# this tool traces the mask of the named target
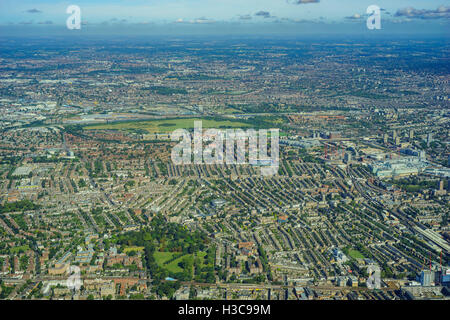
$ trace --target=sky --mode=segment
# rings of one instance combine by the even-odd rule
[[[0,0],[0,32],[13,27],[19,27],[23,30],[47,30],[65,27],[68,16],[66,10],[69,5],[78,5],[81,10],[82,29],[87,30],[101,29],[113,32],[123,32],[141,30],[160,32],[191,30],[243,32],[259,31],[264,32],[283,30],[292,32],[313,31],[329,32],[342,30],[355,31],[366,31],[367,7],[375,4],[381,8],[382,32],[439,33],[448,35],[450,24],[450,0],[272,0],[72,0],[68,1],[54,0]]]

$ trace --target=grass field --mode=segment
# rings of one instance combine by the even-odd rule
[[[169,263],[165,263],[169,261],[175,256],[179,253],[167,252],[163,252],[157,251],[153,253],[157,264],[161,267],[169,271],[174,273],[183,272],[183,269],[178,265],[184,258],[189,257],[193,259],[194,255],[193,254],[189,254],[183,255],[177,258]],[[206,252],[199,252],[195,255],[203,259],[206,254]]]
[[[122,252],[127,253],[131,251],[135,251],[137,252],[145,250],[143,246],[140,247],[136,246],[130,246],[132,247],[127,247],[122,250],[124,251]]]
[[[165,268],[170,272],[174,272],[175,273],[179,272],[183,272],[183,270],[178,264],[186,257],[191,257],[192,259],[192,254],[187,254],[189,255],[185,255],[178,258],[166,265],[165,264]]]
[[[173,257],[175,253],[169,252],[165,252],[155,251],[154,253],[154,257],[158,265],[163,266],[165,262],[169,260]]]
[[[136,121],[113,123],[107,124],[87,125],[82,129],[89,130],[97,130],[101,129],[106,130],[144,130],[150,133],[168,133],[178,129],[190,129],[194,128],[194,121],[202,121],[202,128],[215,128],[219,129],[224,128],[243,128],[250,127],[250,125],[244,122],[225,120],[218,120],[195,118],[183,118],[181,119],[149,120],[147,121]]]
[[[364,257],[358,250],[350,249],[349,252],[350,257],[352,257],[354,259],[364,259]]]
[[[172,259],[177,253],[169,252],[161,252],[157,251],[153,253],[157,264],[161,267],[168,270],[170,272],[175,272],[173,273],[181,272],[184,270],[178,266],[178,263],[182,261],[183,258],[191,255],[185,255],[181,256],[178,258],[167,264],[165,263],[168,261]]]

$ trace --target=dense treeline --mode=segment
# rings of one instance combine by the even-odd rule
[[[0,205],[0,213],[16,212],[21,211],[35,210],[39,208],[40,206],[36,204],[29,200],[21,200],[21,201],[6,203],[4,205]]]
[[[148,227],[141,231],[137,232],[130,232],[119,236],[116,243],[131,246],[144,246],[149,243],[159,246],[159,251],[176,252],[181,252],[187,254],[191,254],[196,252],[205,250],[208,240],[206,235],[197,231],[193,233],[182,226],[174,223],[167,223],[162,216],[159,215],[153,218]]]
[[[266,253],[262,246],[258,246],[258,251],[260,256],[260,260],[262,264],[263,268],[263,271],[267,273],[267,276],[268,280],[272,281],[273,279],[273,278],[270,266],[268,262],[268,258]]]

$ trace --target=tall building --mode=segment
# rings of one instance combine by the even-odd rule
[[[420,282],[422,286],[431,286],[434,280],[434,272],[430,270],[423,270],[420,275]]]
[[[427,146],[429,146],[433,140],[433,136],[432,133],[428,133],[427,135],[427,139],[426,143],[427,141]]]
[[[414,137],[414,131],[412,128],[409,132],[409,138],[411,141]]]
[[[439,191],[443,191],[444,189],[444,181],[442,180],[441,179],[438,183],[438,189]]]
[[[383,135],[383,140],[384,144],[387,144],[388,142],[389,135],[386,133]],[[449,163],[450,161],[450,155],[449,157]]]
[[[393,134],[392,138],[394,142],[395,143],[397,136],[397,131],[395,130],[393,130]]]

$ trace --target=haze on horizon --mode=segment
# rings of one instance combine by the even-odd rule
[[[86,35],[90,34],[103,35],[200,35],[229,34],[234,35],[257,34],[284,34],[288,35],[327,34],[331,35],[378,34],[382,35],[401,34],[423,34],[449,37],[450,6],[441,0],[399,0],[394,2],[386,0],[339,0],[229,0],[220,2],[212,0],[95,0],[61,1],[57,0],[23,1],[2,0],[0,4],[0,33],[4,35],[59,35],[77,34]],[[382,30],[371,31],[366,29],[366,8],[374,3],[382,9]],[[67,30],[65,24],[69,16],[66,12],[66,8],[74,3],[82,9],[82,30]]]

